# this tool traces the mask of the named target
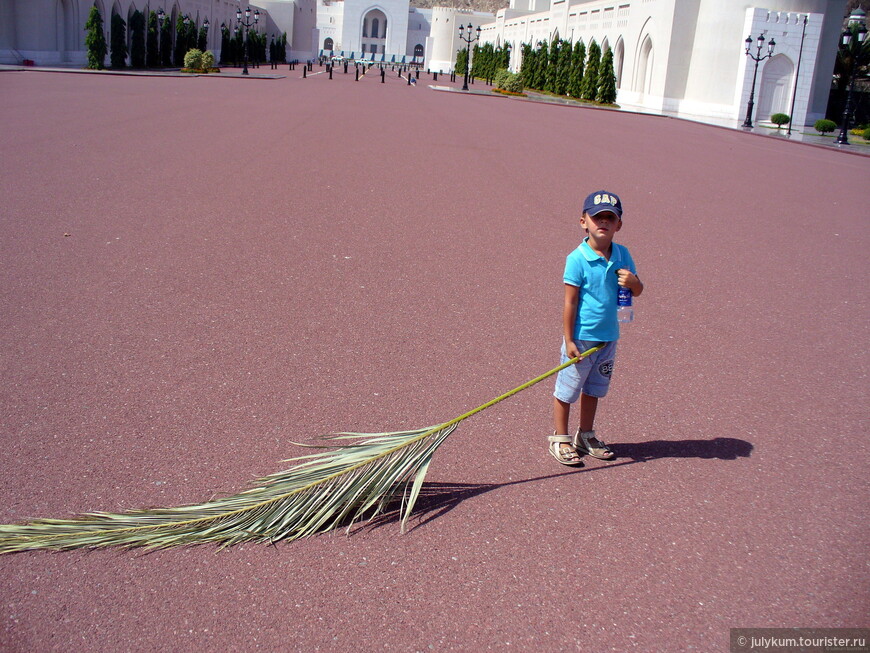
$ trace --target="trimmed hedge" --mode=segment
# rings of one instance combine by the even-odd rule
[[[819,132],[823,134],[833,132],[837,127],[836,123],[830,120],[826,119],[819,119],[814,124],[814,129]]]
[[[787,114],[781,113],[776,113],[770,116],[770,121],[775,124],[776,124],[778,129],[780,129],[782,125],[788,124],[790,122],[790,118]]]
[[[523,92],[524,88],[520,75],[512,73],[506,69],[501,68],[496,71],[493,81],[497,89],[504,90],[509,92],[518,94]]]

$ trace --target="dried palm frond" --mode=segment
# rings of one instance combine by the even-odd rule
[[[416,502],[434,452],[463,420],[531,386],[578,361],[578,357],[448,422],[418,430],[380,433],[340,433],[328,437],[330,450],[291,459],[295,466],[260,479],[251,488],[234,495],[200,504],[169,508],[134,510],[119,514],[99,512],[87,513],[72,519],[39,519],[22,524],[0,525],[0,554],[37,549],[60,550],[114,546],[159,549],[182,545],[211,542],[226,546],[245,541],[272,542],[284,539],[291,540],[329,531],[342,525],[350,526],[364,516],[380,514],[403,491],[400,513],[403,531]],[[601,348],[596,346],[580,355],[586,356]]]

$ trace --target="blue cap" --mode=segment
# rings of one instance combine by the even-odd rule
[[[620,219],[622,216],[622,205],[618,196],[613,193],[602,190],[590,194],[585,200],[583,206],[583,213],[593,216],[603,211],[610,211],[616,214]]]

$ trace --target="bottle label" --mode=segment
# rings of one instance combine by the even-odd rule
[[[630,289],[620,286],[618,289],[618,306],[623,306],[630,307],[632,304],[632,293]]]

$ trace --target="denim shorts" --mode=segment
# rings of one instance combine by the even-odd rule
[[[616,341],[606,343],[603,349],[560,371],[557,376],[554,397],[563,402],[572,404],[576,402],[581,393],[593,397],[602,398],[607,394],[613,369],[616,351]],[[591,341],[575,341],[581,352],[585,351],[602,343]],[[566,353],[564,341],[561,350],[561,364],[570,360]]]

